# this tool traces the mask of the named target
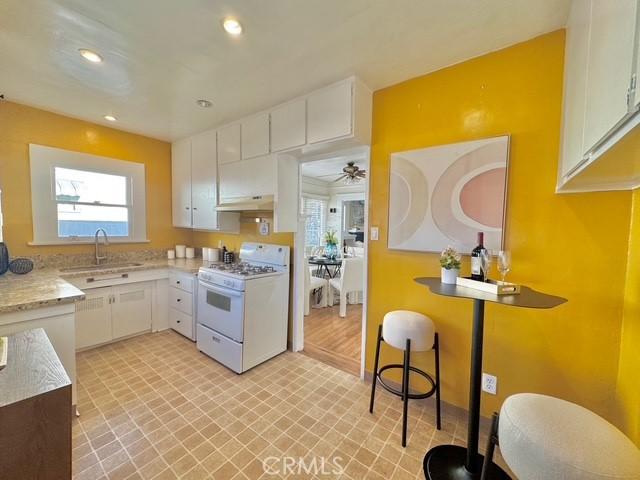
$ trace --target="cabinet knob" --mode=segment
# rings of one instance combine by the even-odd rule
[[[177,285],[181,284],[181,281],[177,280],[179,281],[176,281],[176,284],[179,284]]]
[[[197,210],[197,207],[193,207],[193,210]]]
[[[186,210],[189,210],[191,208],[189,207],[185,207]]]
[[[181,320],[177,320],[178,325],[180,322],[181,324]]]
[[[179,298],[178,297],[177,302],[180,302],[182,300]]]

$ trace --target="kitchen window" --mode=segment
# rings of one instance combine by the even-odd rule
[[[103,228],[112,242],[146,242],[146,218],[144,168],[142,164],[30,144],[30,155],[32,182],[32,210],[34,237],[32,245],[92,242],[97,229]]]
[[[304,214],[306,218],[305,225],[305,247],[318,247],[324,244],[323,238],[326,231],[327,200],[310,197],[303,197]]]

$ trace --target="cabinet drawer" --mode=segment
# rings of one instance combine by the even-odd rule
[[[189,293],[193,293],[194,285],[194,277],[181,274],[173,272],[169,272],[169,285]]]
[[[242,344],[235,342],[220,334],[198,323],[197,328],[197,346],[200,351],[206,354],[237,373],[242,373]]]
[[[172,307],[189,315],[193,315],[193,296],[192,294],[178,289],[170,286],[169,291],[169,306]]]
[[[193,340],[193,317],[174,308],[169,308],[169,324],[170,328],[187,337]]]

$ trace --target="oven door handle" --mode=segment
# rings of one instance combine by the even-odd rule
[[[241,297],[244,296],[244,292],[236,290],[230,289],[217,285],[211,284],[200,279],[200,285],[206,289],[225,296]]]

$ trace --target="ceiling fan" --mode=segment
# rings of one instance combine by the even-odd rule
[[[336,183],[342,181],[347,184],[351,184],[356,183],[360,181],[366,177],[366,171],[361,169],[353,162],[348,162],[346,166],[342,168],[343,175],[342,175],[331,183]]]

